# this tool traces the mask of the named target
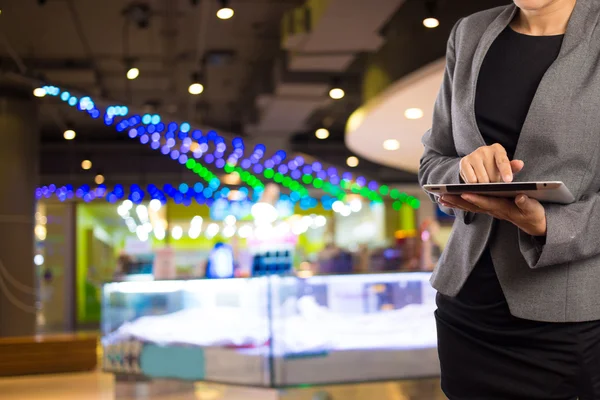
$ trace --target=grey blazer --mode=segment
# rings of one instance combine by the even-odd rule
[[[495,235],[490,238],[492,217],[482,214],[471,214],[456,210],[456,218],[448,244],[431,278],[432,285],[442,294],[456,296],[488,243],[496,270],[512,314],[518,317],[540,321],[561,322],[600,320],[600,49],[600,0],[578,0],[570,20],[559,56],[543,77],[526,118],[516,150],[515,159],[522,159],[526,166],[516,177],[517,181],[562,180],[578,200],[571,205],[545,205],[547,224],[546,244],[542,246],[534,238],[507,222],[499,221]],[[448,44],[445,77],[435,106],[432,127],[423,137],[424,152],[419,171],[420,184],[459,183],[459,160],[485,144],[476,124],[474,100],[478,74],[486,53],[495,39],[510,23],[518,10],[514,4],[477,13],[458,22],[452,31]]]

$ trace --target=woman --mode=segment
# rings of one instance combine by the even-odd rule
[[[423,137],[424,150],[419,173],[420,184],[495,182],[550,180],[563,181],[578,200],[570,205],[543,204],[522,195],[513,200],[488,198],[473,195],[445,196],[437,200],[443,210],[456,216],[452,234],[431,280],[438,293],[436,314],[443,389],[450,400],[475,399],[539,400],[564,399],[600,399],[600,131],[600,0],[514,0],[515,4],[478,13],[458,21],[448,43],[446,75],[435,107],[432,128]]]

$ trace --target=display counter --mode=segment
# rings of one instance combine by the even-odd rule
[[[304,279],[291,276],[269,276],[241,279],[129,282],[108,283],[103,286],[102,341],[104,349],[104,370],[108,372],[137,375],[152,378],[167,378],[269,387],[284,387],[301,385],[375,381],[435,376],[439,374],[434,316],[435,292],[429,285],[429,273],[390,273],[385,274],[335,275],[312,276]]]

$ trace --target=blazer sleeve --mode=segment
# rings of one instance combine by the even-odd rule
[[[453,80],[456,58],[455,44],[456,32],[461,21],[459,20],[452,29],[447,46],[445,75],[437,99],[434,106],[432,126],[423,136],[422,141],[424,152],[420,160],[420,165],[418,173],[419,182],[421,186],[428,184],[456,184],[461,183],[459,168],[460,158],[457,153],[453,137],[451,108]],[[439,206],[445,213],[451,215],[465,215],[462,211]],[[428,194],[432,201],[437,202],[436,195]]]
[[[600,230],[600,193],[587,196],[575,203],[567,205],[549,204],[544,204],[547,224],[547,234],[544,242],[519,230],[519,239],[520,249],[530,268],[534,269],[577,261],[600,255],[600,244],[598,237]]]

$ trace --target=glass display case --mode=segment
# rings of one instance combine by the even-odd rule
[[[326,275],[303,278],[288,276],[269,276],[250,278],[172,281],[119,282],[105,284],[103,288],[103,310],[102,323],[105,371],[121,374],[133,374],[153,378],[168,378],[273,387],[402,379],[439,375],[434,315],[436,294],[429,284],[429,273],[391,273],[387,274]]]

